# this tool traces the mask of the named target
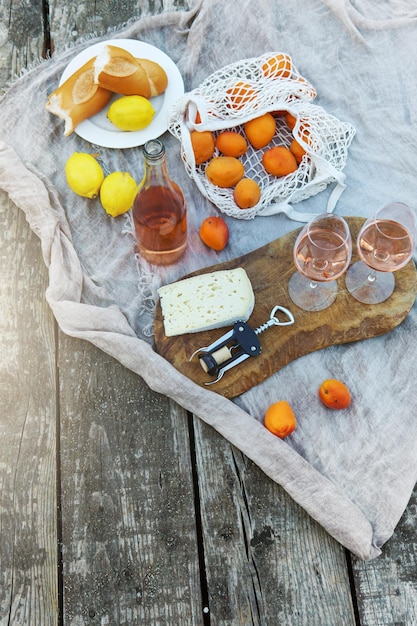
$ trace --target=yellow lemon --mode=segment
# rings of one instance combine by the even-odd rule
[[[67,182],[72,191],[78,195],[89,198],[94,198],[98,195],[104,179],[104,174],[100,165],[97,161],[91,154],[74,152],[67,161],[65,167],[65,171]]]
[[[113,172],[105,178],[100,190],[100,200],[102,205],[106,212],[114,218],[128,211],[132,206],[136,192],[137,184],[130,174],[126,172]]]
[[[148,126],[152,121],[155,111],[149,100],[141,96],[134,95],[124,96],[113,102],[109,108],[107,115],[108,119],[119,129],[125,131],[134,131],[141,130]]]

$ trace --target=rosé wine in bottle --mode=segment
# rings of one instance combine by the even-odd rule
[[[145,171],[143,179],[133,204],[132,212],[137,243],[140,255],[148,261],[160,265],[165,265],[173,263],[179,259],[185,251],[187,242],[186,207],[183,194],[178,185],[170,179],[166,168],[165,151],[163,143],[159,140],[153,140],[146,143],[143,150]]]

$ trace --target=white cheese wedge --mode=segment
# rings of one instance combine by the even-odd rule
[[[247,321],[253,311],[254,303],[254,295],[251,283],[243,267],[230,270],[221,270],[189,278],[161,287],[158,291],[160,298],[165,333],[167,337],[202,331],[231,325],[238,320]]]

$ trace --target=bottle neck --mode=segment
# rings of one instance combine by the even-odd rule
[[[144,167],[143,186],[156,185],[170,187],[170,180],[167,168],[166,161],[165,147],[159,139],[148,141],[143,147]]]
[[[165,160],[165,155],[161,159],[144,159],[144,183],[149,184],[156,184],[166,186],[170,185],[170,181]]]

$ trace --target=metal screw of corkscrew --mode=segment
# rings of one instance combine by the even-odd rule
[[[211,376],[217,376],[215,380],[204,383],[208,386],[219,381],[225,372],[250,357],[259,355],[261,351],[261,345],[258,336],[272,326],[287,326],[294,323],[294,318],[291,312],[284,307],[277,305],[272,309],[269,320],[254,330],[246,322],[240,321],[235,322],[232,329],[207,347],[200,348],[191,355],[190,362],[197,353],[202,369]],[[277,316],[277,312],[281,312],[288,318],[282,322]]]

